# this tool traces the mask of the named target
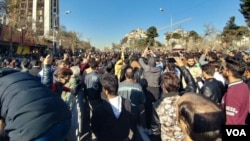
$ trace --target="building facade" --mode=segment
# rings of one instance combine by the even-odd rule
[[[0,53],[9,54],[9,55],[14,54],[27,54],[37,52],[43,52],[45,48],[41,47],[47,47],[52,46],[52,41],[54,42],[55,29],[60,26],[59,19],[59,0],[12,0],[8,1],[0,1],[0,26],[1,30],[0,35]]]
[[[23,28],[23,27],[28,28],[32,27],[32,30],[36,32],[38,36],[43,36],[49,38],[51,38],[52,34],[52,30],[53,31],[55,27],[59,27],[59,0],[13,0],[12,5],[16,8],[13,8],[12,13],[13,13],[18,17],[14,19],[19,22],[16,23],[22,24],[24,24],[20,26],[19,24],[18,28]]]
[[[55,30],[53,29],[60,26],[59,17],[60,19],[59,14],[59,0],[43,0],[44,2],[44,16],[43,14],[44,20],[44,36],[49,36],[47,35],[51,32],[49,31]],[[38,1],[40,0],[36,0]]]

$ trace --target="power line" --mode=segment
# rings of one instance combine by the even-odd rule
[[[173,23],[170,25],[165,26],[161,28],[158,28],[159,32],[161,30],[163,30],[167,28],[172,27],[176,25],[180,24],[184,22],[190,21],[192,18],[187,18],[180,21],[176,21],[178,22]]]

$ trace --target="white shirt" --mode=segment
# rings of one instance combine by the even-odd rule
[[[118,96],[110,99],[109,100],[110,103],[115,116],[116,116],[117,119],[119,117],[122,110],[122,100],[121,96]]]
[[[214,74],[214,78],[217,80],[222,82],[225,87],[225,80],[223,76],[218,72],[215,72]]]

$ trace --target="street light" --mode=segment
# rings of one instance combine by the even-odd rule
[[[170,16],[170,23],[171,33],[172,31],[172,15],[166,14]],[[163,11],[166,11],[162,8],[160,8],[160,11],[165,13],[167,13]]]
[[[172,20],[172,15],[169,14],[165,12],[166,11],[162,8],[160,8],[160,11],[166,13],[169,17],[170,15],[170,27],[171,39],[172,37],[172,25],[173,27]],[[170,44],[168,40],[168,46]]]
[[[59,14],[55,14],[54,12],[52,20],[53,22],[53,26],[52,31],[53,29],[52,34],[53,34],[52,37],[52,54],[55,55],[56,51],[56,49],[55,42],[56,44],[55,39],[55,28],[57,27],[56,24],[56,19],[58,18]],[[65,14],[70,14],[71,12],[72,11],[68,10],[63,13]]]
[[[71,12],[72,11],[69,10],[65,11],[65,14],[70,14]]]

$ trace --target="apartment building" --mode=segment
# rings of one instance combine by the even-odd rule
[[[13,0],[11,5],[15,7],[12,12],[17,16],[19,16],[15,19],[19,22],[16,23],[20,23],[22,27],[18,27],[21,28],[32,28],[38,35],[48,37],[46,38],[51,38],[51,34],[54,27],[59,27],[60,23],[59,22],[59,0]]]

